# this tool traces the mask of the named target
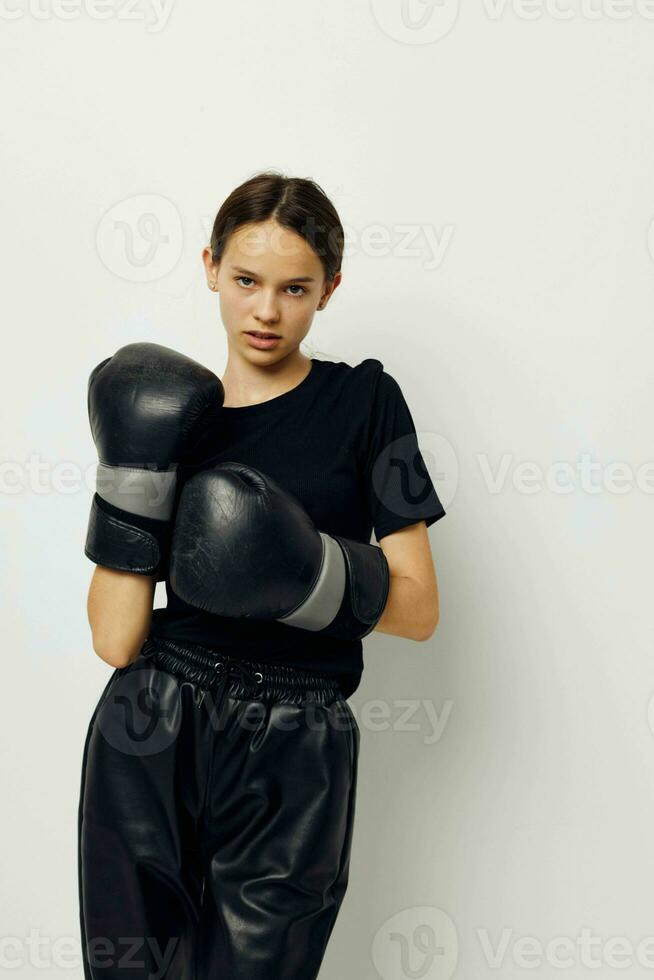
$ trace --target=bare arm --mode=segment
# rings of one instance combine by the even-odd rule
[[[439,622],[439,600],[437,580],[426,525],[424,520],[381,538],[379,544],[388,562],[390,574],[390,589],[385,609],[375,629],[381,632],[425,642],[434,632]]]
[[[89,590],[87,602],[87,614],[92,633],[93,649],[100,658],[113,667],[123,667],[136,658],[150,629],[156,576],[119,571],[98,565],[94,571]]]

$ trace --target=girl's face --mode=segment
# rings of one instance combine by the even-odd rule
[[[264,364],[279,361],[297,348],[308,332],[317,308],[323,308],[342,278],[339,272],[329,284],[325,281],[324,270],[319,258],[303,237],[272,220],[242,225],[230,235],[227,246],[219,263],[212,263],[210,248],[204,248],[203,255],[208,284],[215,283],[219,293],[221,317],[227,333],[230,352],[237,353],[254,363]]]

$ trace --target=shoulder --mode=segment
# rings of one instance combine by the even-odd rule
[[[363,427],[362,436],[363,440],[368,442],[372,428],[381,425],[383,421],[404,414],[406,403],[400,386],[394,377],[385,370],[383,362],[376,358],[366,358],[354,366],[344,361],[319,361],[326,387],[330,390],[333,397],[353,425],[357,419]]]
[[[353,365],[347,362],[314,358],[315,362],[320,364],[324,374],[332,379],[350,387],[361,395],[367,393],[373,396],[378,392],[385,393],[391,393],[399,388],[394,378],[385,371],[383,363],[378,358],[365,358],[360,363]]]
[[[312,360],[317,364],[321,366],[321,370],[332,374],[335,376],[350,377],[351,376],[362,377],[377,373],[383,370],[383,366],[382,362],[374,358],[366,358],[359,363],[354,365],[342,360],[336,360],[319,357],[313,357]]]

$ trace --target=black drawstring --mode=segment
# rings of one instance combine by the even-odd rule
[[[256,671],[245,663],[240,661],[219,661],[214,662],[213,667],[219,676],[227,676],[234,677],[248,684],[252,688],[257,684],[261,684],[263,680],[263,676],[260,671]]]
[[[223,679],[222,688],[216,710],[219,711],[221,707],[228,688],[227,680],[231,678],[239,680],[248,685],[251,691],[263,682],[263,675],[243,662],[228,660],[229,661],[220,660],[215,662],[212,666],[219,678]],[[198,708],[202,705],[207,689],[200,689],[196,704]]]

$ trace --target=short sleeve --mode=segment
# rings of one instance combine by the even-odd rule
[[[378,367],[373,372],[370,412],[363,454],[365,482],[370,514],[376,539],[423,520],[428,527],[444,516],[446,512],[438,497],[420,449],[412,415],[397,381],[383,369],[381,362],[373,361]]]

